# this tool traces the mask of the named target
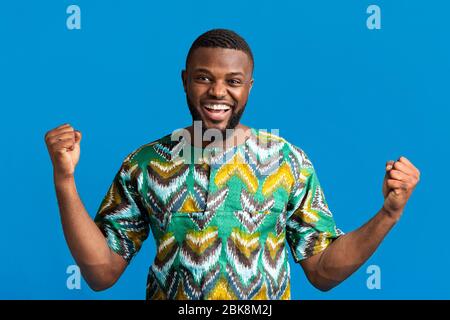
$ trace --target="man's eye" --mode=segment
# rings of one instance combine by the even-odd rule
[[[196,77],[196,80],[203,82],[208,82],[210,81],[209,77],[205,76],[200,76]]]
[[[238,86],[242,85],[242,81],[241,81],[238,79],[231,79],[228,81],[231,85]]]

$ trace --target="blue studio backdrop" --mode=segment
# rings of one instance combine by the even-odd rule
[[[53,185],[51,164],[44,140],[44,133],[67,121],[83,133],[80,161],[76,170],[77,187],[86,208],[93,217],[124,157],[138,147],[191,123],[180,76],[188,49],[197,36],[211,28],[229,28],[239,33],[249,42],[255,57],[255,82],[242,122],[255,128],[278,129],[281,136],[303,149],[311,158],[338,226],[346,232],[354,230],[370,219],[383,206],[381,188],[386,160],[406,156],[422,171],[421,179],[400,221],[365,265],[339,286],[328,292],[320,292],[309,284],[300,266],[291,262],[292,299],[450,299],[449,210],[446,203],[449,179],[450,100],[449,95],[450,51],[448,16],[450,11],[449,1],[360,1],[244,1],[236,2],[186,1],[134,1],[78,0],[29,1],[1,1],[0,8],[0,60],[1,160],[2,176],[0,295],[1,299],[144,299],[147,272],[155,253],[155,245],[151,235],[115,286],[103,292],[93,292],[83,280],[79,288],[68,285],[71,275],[70,266],[75,264],[64,239]],[[72,5],[79,9],[79,26],[74,22]],[[379,282],[373,286],[374,271]]]

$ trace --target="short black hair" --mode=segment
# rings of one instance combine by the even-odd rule
[[[220,48],[233,49],[242,51],[247,54],[250,59],[252,63],[252,67],[254,67],[254,61],[252,52],[247,42],[239,35],[235,32],[231,30],[225,29],[212,29],[200,35],[192,44],[187,56],[186,61],[186,68],[191,57],[194,51],[198,48],[204,47],[207,48]]]

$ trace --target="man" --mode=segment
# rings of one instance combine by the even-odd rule
[[[290,299],[290,270],[285,243],[289,244],[294,260],[300,264],[310,282],[320,290],[329,290],[347,278],[369,258],[401,216],[408,199],[419,180],[419,171],[405,158],[387,162],[382,189],[384,202],[380,210],[371,220],[355,231],[344,234],[337,228],[326,202],[314,168],[304,152],[280,137],[247,127],[239,122],[253,84],[253,55],[245,40],[231,30],[215,29],[205,33],[195,40],[186,58],[186,69],[182,71],[182,80],[193,123],[178,140],[169,135],[139,148],[125,158],[93,221],[86,211],[76,190],[74,172],[80,153],[81,132],[66,124],[48,132],[45,138],[53,164],[55,185],[64,232],[68,245],[88,284],[95,290],[104,290],[116,282],[151,231],[155,239],[158,252],[148,274],[147,299]],[[194,123],[202,126],[201,135],[207,135],[208,130],[215,130],[212,147],[203,140],[199,142]]]

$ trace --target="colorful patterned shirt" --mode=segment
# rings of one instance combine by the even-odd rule
[[[151,231],[156,243],[156,256],[149,270],[147,281],[146,299],[290,299],[290,271],[286,241],[290,247],[294,261],[298,262],[324,250],[334,239],[343,234],[336,226],[311,162],[303,151],[280,137],[260,130],[251,129],[251,134],[244,143],[233,147],[205,152],[189,144],[191,161],[179,151],[187,147],[186,140],[173,141],[169,135],[139,148],[126,157],[98,210],[95,221],[104,234],[111,249],[130,263]]]

